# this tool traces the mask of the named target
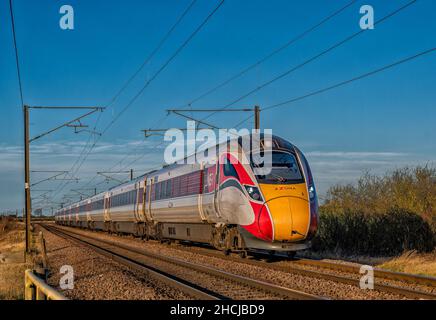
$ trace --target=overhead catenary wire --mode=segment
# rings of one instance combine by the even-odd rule
[[[144,139],[140,145],[139,145],[133,150],[127,154],[119,161],[112,166],[106,169],[109,171],[115,170],[117,166],[122,164],[125,160],[135,153],[143,147],[143,145],[147,140]],[[132,167],[133,164],[142,159],[154,155],[151,153],[142,153],[130,162],[123,167],[118,170],[119,171],[114,171],[115,173],[120,172]],[[91,183],[100,176],[96,175],[83,186],[85,187],[91,185]],[[161,141],[151,147],[153,149],[155,149],[159,147],[165,143],[164,141]],[[100,182],[93,185],[96,187],[106,183],[107,184],[112,182],[108,182],[105,179]],[[156,122],[160,123],[163,122],[164,119],[168,117],[168,114],[158,121]],[[148,169],[151,170],[155,170],[153,169]]]
[[[284,44],[277,48],[272,51],[254,63],[238,72],[224,81],[212,88],[201,94],[187,103],[186,106],[190,106],[195,103],[225,86],[267,61],[279,53],[293,45],[304,38],[311,33],[341,13],[354,4],[358,0],[352,0],[352,1],[325,17],[321,20],[301,33],[291,39]]]
[[[306,94],[298,97],[294,98],[278,103],[271,105],[267,107],[263,108],[263,112],[272,109],[277,108],[281,106],[295,102],[326,92],[346,85],[351,83],[374,75],[381,72],[395,67],[415,59],[428,54],[433,53],[436,49],[436,47],[429,49],[420,52],[408,57],[402,59],[387,65],[368,72],[352,78],[335,84],[312,92]]]
[[[277,103],[273,104],[262,109],[262,111],[266,111],[303,100],[313,96],[321,94],[338,88],[363,79],[377,74],[387,70],[416,59],[425,55],[427,55],[436,52],[436,47],[434,47],[417,53],[389,64],[367,72],[362,74],[340,82],[317,90],[312,91],[306,94],[290,99]],[[238,126],[247,121],[254,116],[250,114],[250,117],[248,117],[239,123]]]
[[[117,92],[112,98],[104,107],[110,107],[127,88],[130,84],[138,75],[148,63],[149,63],[162,47],[177,27],[192,8],[197,0],[193,0],[189,5],[177,19],[176,21],[160,41],[153,51],[148,55],[144,61],[140,66],[124,84]],[[84,154],[90,144],[91,140],[92,134],[90,134],[89,138],[82,151],[76,161],[71,168],[69,172],[74,172],[74,174],[70,174],[70,177],[76,175],[79,169],[80,171],[81,165],[84,161],[80,162],[80,160]],[[89,154],[95,146],[95,142],[89,149],[84,159],[86,159]],[[101,115],[96,121],[94,127],[94,132],[100,120]],[[78,164],[78,170],[75,169]],[[63,190],[63,187],[59,188]]]
[[[166,61],[154,74],[144,85],[139,91],[128,103],[115,117],[105,128],[102,132],[102,135],[121,117],[123,113],[127,111],[133,104],[142,94],[144,91],[157,77],[180,53],[189,43],[195,36],[207,23],[223,4],[225,0],[221,0],[218,4],[208,15],[203,21],[177,49]]]
[[[138,157],[128,164],[119,170],[119,172],[123,171],[132,166],[132,164],[133,164],[141,159],[151,156],[152,154],[143,153]],[[144,174],[146,174],[158,169],[162,168],[162,164],[159,164],[159,165],[146,169],[143,170]],[[249,115],[251,116],[238,123],[233,126],[237,128],[243,123],[249,119],[253,117],[253,115]],[[101,182],[95,184],[95,188],[103,184],[106,184],[111,183],[106,180],[102,180]],[[166,141],[161,141],[155,145],[154,148],[156,148],[162,146],[165,142]],[[125,183],[129,181],[126,181],[120,184],[114,183],[114,185],[110,187],[112,188]],[[112,170],[115,166],[110,169],[108,170]]]
[[[101,138],[109,129],[133,104],[142,94],[146,88],[150,85],[165,68],[173,61],[195,36],[207,23],[223,4],[225,0],[221,0],[218,4],[208,15],[203,21],[190,35],[183,43],[174,53],[158,70],[145,84],[141,89],[129,102],[115,117],[104,129],[99,137],[94,142],[85,156],[85,160],[87,158]]]
[[[257,87],[251,90],[227,104],[222,108],[226,109],[234,105],[244,99],[259,91],[273,83],[283,78],[307,65],[323,56],[332,51],[340,47],[351,40],[360,35],[369,29],[361,29],[338,42],[301,63],[285,71]],[[409,7],[413,4],[417,2],[417,0],[412,0],[396,9],[378,20],[374,22],[374,26],[379,25],[400,12]],[[213,112],[200,120],[205,120],[217,113]]]
[[[130,152],[126,154],[123,158],[112,166],[107,169],[108,170],[112,170],[123,162],[133,154],[137,152],[143,145],[146,141],[145,138],[140,145],[139,145]],[[84,186],[87,186],[91,184],[98,176],[99,175],[96,175],[90,179]],[[168,115],[166,115],[166,116],[159,120],[158,123],[162,123],[164,119],[168,117]],[[126,168],[122,169],[123,170]]]
[[[138,75],[144,68],[153,58],[159,51],[180,23],[193,7],[197,0],[193,0],[183,12],[177,19],[176,21],[160,41],[154,50],[147,57],[141,65],[119,90],[107,105],[108,106],[112,105],[118,98],[122,93]]]
[[[320,90],[316,90],[316,91],[297,98],[302,99],[307,98],[313,95],[322,93],[326,91],[331,90],[354,81],[356,81],[369,76],[376,73],[383,71],[392,67],[399,64],[404,63],[427,53],[434,51],[434,48],[426,51],[429,51],[415,56],[404,59],[402,59],[406,61],[398,61],[392,65],[377,69],[376,72],[372,71],[368,73],[354,78],[326,88]],[[377,21],[378,24],[402,10],[407,7],[416,2],[416,0],[410,2],[387,16],[383,17],[382,19]],[[281,103],[279,104],[282,105],[293,102],[298,101],[294,98]],[[280,106],[277,104],[266,107],[262,110],[267,110]],[[242,123],[248,120],[253,117],[251,114],[248,118],[244,119]],[[366,30],[360,30],[359,34]],[[352,35],[353,38],[358,34]]]
[[[17,74],[19,86],[20,97],[21,107],[24,108],[23,88],[22,84],[19,59],[19,55],[17,43],[16,39],[15,22],[13,10],[13,5],[12,0],[9,0],[9,8],[11,20],[11,25],[13,37],[14,50],[15,54],[15,58]]]
[[[161,72],[165,70],[170,63],[176,58],[189,43],[208,22],[212,17],[219,9],[223,4],[225,0],[221,0],[218,4],[208,15],[203,21],[189,36],[166,61],[153,75],[144,85],[139,91],[127,104],[114,118],[105,128],[102,133],[103,134],[125,113],[142,94],[149,85],[158,77]]]

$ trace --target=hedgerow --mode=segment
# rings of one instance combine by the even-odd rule
[[[320,207],[320,224],[317,236],[313,240],[312,248],[316,251],[332,251],[349,255],[397,255],[406,250],[416,250],[422,252],[428,252],[434,250],[436,243],[436,169],[426,167],[406,168],[396,170],[391,173],[381,177],[368,174],[364,174],[358,181],[356,185],[335,185],[328,190],[325,203]]]

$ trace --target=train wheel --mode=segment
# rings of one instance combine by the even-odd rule
[[[244,250],[239,252],[239,257],[243,259],[245,259],[247,256],[247,252]]]
[[[294,251],[291,251],[287,252],[287,258],[290,259],[294,259],[296,255],[296,252]]]
[[[225,256],[231,255],[230,254],[230,250],[229,249],[225,249],[223,250],[222,251]]]

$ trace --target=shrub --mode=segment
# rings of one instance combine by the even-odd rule
[[[432,251],[435,245],[435,237],[428,222],[423,219],[420,215],[403,209],[395,208],[381,214],[369,214],[361,212],[346,211],[338,213],[334,213],[324,209],[320,213],[320,227],[317,235],[313,240],[313,250],[318,251],[332,251],[349,255],[369,255],[373,256],[388,255],[396,255],[401,253],[406,250],[416,250],[420,252],[427,252]]]
[[[436,244],[436,169],[424,165],[423,167],[397,169],[383,176],[377,176],[366,173],[354,184],[332,186],[328,191],[325,202],[320,208],[320,226],[318,234],[313,241],[313,249],[319,251],[333,251],[348,254],[383,255],[395,255],[407,250],[417,250],[421,252],[427,252],[432,250]]]
[[[381,177],[372,175],[368,173],[364,174],[358,181],[356,185],[349,184],[344,186],[340,185],[333,186],[328,190],[325,202],[322,207],[326,211],[339,214],[347,212],[360,212],[368,215],[381,214],[385,214],[393,208],[403,209],[417,214],[423,218],[432,227],[432,231],[436,233],[436,169],[425,166],[424,167],[408,168],[398,169]]]

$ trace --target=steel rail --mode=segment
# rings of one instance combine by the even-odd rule
[[[374,275],[376,278],[380,278],[399,281],[405,281],[409,283],[416,284],[420,284],[436,288],[436,278],[434,277],[419,275],[411,274],[400,272],[385,270],[378,268],[374,268]],[[292,263],[317,267],[325,268],[333,270],[338,270],[351,273],[359,273],[361,266],[357,266],[349,265],[327,261],[316,260],[312,259],[303,258],[299,258],[298,260],[292,262]]]
[[[276,265],[272,263],[256,260],[243,259],[230,256],[225,256],[220,252],[204,248],[195,248],[190,247],[189,249],[179,247],[178,249],[197,253],[205,255],[261,267],[265,268],[270,268],[279,271],[299,274],[303,276],[307,276],[348,284],[355,286],[359,286],[360,281],[357,279],[344,276],[335,275],[318,271],[309,270],[293,266],[294,263],[304,260],[301,264],[309,265],[309,263],[314,262],[314,263],[321,262],[316,266],[321,266],[322,265],[321,261],[313,262],[317,260],[303,259],[292,261],[287,265]],[[392,273],[388,271],[380,270],[383,272],[374,272],[375,278],[374,289],[378,291],[400,295],[413,299],[423,299],[436,300],[436,294],[428,292],[415,290],[381,283],[377,283],[377,276],[388,276],[392,280],[404,280],[408,277],[410,279],[414,278],[419,279],[415,284],[421,284],[431,282],[433,278],[429,278],[425,277],[399,273]],[[354,274],[359,274],[360,268],[356,267],[349,268],[345,265],[340,265],[345,267],[339,271],[342,271]],[[282,257],[280,256],[272,256],[275,258]],[[401,278],[394,279],[395,275],[396,276]],[[327,261],[324,265],[328,265]],[[338,270],[338,268],[332,270]]]
[[[317,271],[304,269],[295,265],[301,264],[302,265],[316,264],[318,267],[323,266],[325,267],[330,266],[334,270],[351,273],[355,275],[359,274],[360,268],[342,264],[335,264],[322,261],[303,259],[289,261],[289,265],[277,265],[272,263],[256,260],[238,258],[231,256],[224,256],[221,252],[211,249],[199,247],[191,247],[187,248],[182,246],[177,248],[179,250],[198,253],[204,255],[256,266],[266,268],[270,268],[278,271],[298,274],[304,276],[347,284],[355,286],[359,286],[359,279]],[[423,284],[428,285],[433,282],[433,278],[429,277],[405,274],[376,269],[374,274],[375,278],[374,289],[381,292],[394,294],[406,297],[412,299],[421,299],[436,300],[436,294],[419,290],[415,290],[382,283],[377,283],[377,278],[404,281],[408,278],[412,284]],[[142,255],[144,252],[134,248]],[[277,255],[272,258],[284,258]],[[98,241],[105,241],[112,244],[112,241],[100,240]],[[120,247],[125,246],[122,244],[115,244]],[[334,269],[335,265],[339,265],[339,267]],[[71,232],[78,233],[68,230]]]
[[[48,230],[55,230],[64,234],[68,234],[71,238],[71,234],[89,239],[133,253],[159,260],[172,264],[180,266],[220,278],[226,279],[230,281],[239,283],[243,285],[259,289],[263,291],[268,292],[281,297],[302,300],[325,300],[327,298],[310,294],[300,291],[284,287],[261,281],[238,275],[207,266],[182,260],[176,258],[163,256],[135,248],[134,247],[102,239],[98,239],[70,230],[66,231],[52,226]],[[102,250],[101,246],[98,247]]]
[[[401,281],[405,281],[412,284],[418,284],[426,286],[435,287],[436,289],[436,277],[400,272],[392,271],[374,267],[374,274],[375,278],[390,280]],[[289,263],[300,265],[305,265],[309,266],[316,267],[355,274],[359,273],[360,269],[363,264],[355,265],[345,264],[332,261],[327,261],[323,260],[306,258],[301,257],[297,257],[293,260],[289,260]],[[271,257],[276,258],[280,258],[289,259],[286,255],[276,254]]]

